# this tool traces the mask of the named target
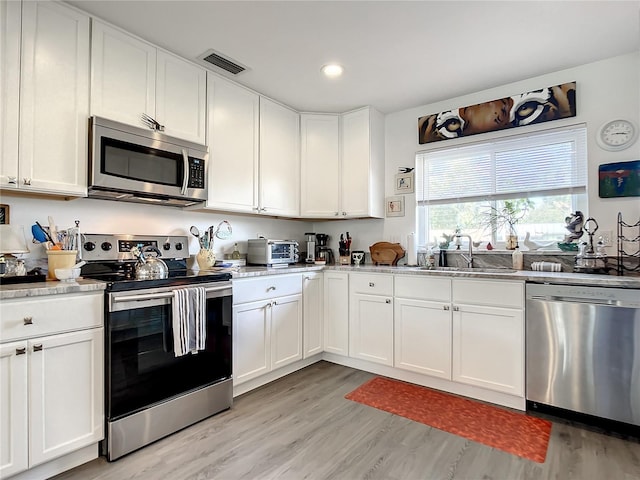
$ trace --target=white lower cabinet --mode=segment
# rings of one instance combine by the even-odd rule
[[[509,394],[520,396],[524,396],[524,287],[522,283],[515,283],[492,281],[481,282],[476,280],[453,280],[453,365],[452,380]]]
[[[302,359],[302,326],[303,310],[301,274],[291,276],[274,276],[252,279],[234,280],[233,334],[233,371],[234,385],[239,385]]]
[[[344,356],[349,355],[349,274],[341,272],[329,271],[324,272],[324,307],[323,311],[324,329],[324,351]]]
[[[451,380],[451,310],[450,301],[451,283],[449,279],[414,276],[396,276],[395,281],[394,329],[395,337],[395,355],[394,366],[398,368]]]
[[[310,272],[303,275],[303,357],[306,358],[322,353],[324,344],[323,339],[323,274],[320,272]]]
[[[349,304],[349,356],[386,365],[393,365],[393,332],[394,328],[393,309],[393,276],[389,275],[363,274],[351,274],[349,282],[350,297]]]
[[[97,444],[104,436],[103,381],[104,338],[102,324],[103,293],[92,295],[63,295],[38,298],[5,300],[0,307],[0,322],[3,342],[0,346],[0,478],[5,478],[35,468],[42,468],[34,477],[52,476],[74,466],[62,461],[57,465],[58,460],[94,444],[97,457]],[[61,313],[74,311],[75,322],[71,322]]]

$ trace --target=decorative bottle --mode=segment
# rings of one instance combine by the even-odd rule
[[[512,258],[513,268],[517,270],[523,270],[523,254],[520,250],[518,244],[516,244],[515,248],[512,254]]]
[[[240,252],[239,252],[237,243],[234,244],[234,249],[232,253],[232,259],[240,259],[241,257]]]

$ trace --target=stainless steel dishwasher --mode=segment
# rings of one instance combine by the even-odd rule
[[[640,426],[640,290],[583,286],[526,284],[526,398],[535,409],[539,404],[577,412],[633,425]]]

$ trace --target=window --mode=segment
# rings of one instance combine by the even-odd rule
[[[587,172],[586,127],[582,125],[572,127],[445,148],[418,153],[416,157],[416,172],[418,228],[419,245],[432,245],[441,241],[443,235],[451,235],[457,228],[477,241],[491,242],[494,246],[506,240],[509,228],[494,219],[490,212],[503,209],[506,201],[516,205],[523,214],[516,227],[519,240],[523,240],[528,232],[531,240],[542,243],[562,240],[565,234],[565,217],[575,210],[584,210],[586,206],[586,178]]]

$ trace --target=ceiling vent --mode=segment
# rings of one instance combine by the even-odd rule
[[[214,67],[213,70],[228,74],[237,75],[248,69],[248,68],[214,50],[208,50],[197,58],[201,63],[209,68]]]

